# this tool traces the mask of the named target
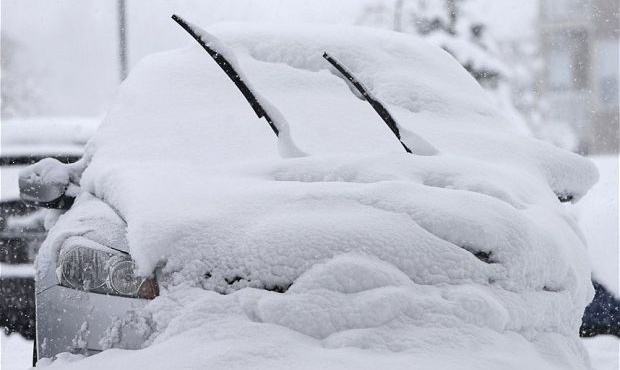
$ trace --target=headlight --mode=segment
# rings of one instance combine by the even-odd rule
[[[67,287],[97,293],[151,299],[158,295],[156,279],[140,277],[134,274],[135,265],[128,255],[79,246],[75,246],[61,250],[59,262],[59,276],[60,284]]]
[[[121,256],[118,261],[112,263],[110,268],[109,277],[110,286],[116,291],[124,295],[136,295],[138,292],[144,280],[142,277],[136,277],[133,273],[135,267],[134,262],[124,259]]]

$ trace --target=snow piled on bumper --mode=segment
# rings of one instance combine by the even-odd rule
[[[80,186],[112,206],[126,221],[130,252],[142,274],[149,274],[163,260],[168,280],[160,295],[142,313],[152,333],[147,342],[153,345],[138,352],[109,351],[71,365],[86,366],[148,363],[151,368],[413,368],[587,369],[588,359],[577,335],[583,309],[593,295],[584,240],[573,219],[568,216],[555,194],[582,197],[597,179],[597,172],[589,161],[536,140],[519,136],[505,118],[490,105],[480,87],[448,54],[412,37],[375,30],[333,27],[284,27],[232,24],[209,30],[232,47],[255,88],[288,118],[292,136],[309,157],[281,160],[267,124],[257,119],[230,82],[198,47],[162,54],[144,61],[125,83],[118,100],[87,149],[88,166]],[[386,103],[401,125],[437,148],[438,154],[424,157],[407,155],[368,105],[358,99],[320,57],[325,49],[336,55]]]

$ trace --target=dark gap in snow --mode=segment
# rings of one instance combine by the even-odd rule
[[[480,251],[473,254],[481,261],[486,263],[491,264],[495,263],[495,262],[491,260],[491,253],[489,253]]]
[[[466,250],[471,253],[477,258],[481,261],[488,264],[492,264],[496,263],[492,258],[492,254],[491,252],[479,251],[472,247],[468,246],[462,246],[463,249]]]
[[[279,293],[285,293],[293,283],[269,284],[259,281],[253,281],[240,275],[236,275],[232,277],[225,277],[224,280],[229,287],[216,287],[214,290],[221,294],[228,294],[243,288],[248,287]],[[211,272],[206,272],[203,276],[205,280],[209,280],[212,276]],[[213,289],[213,287],[209,288],[204,288],[209,290]]]
[[[82,157],[75,155],[58,154],[44,155],[28,154],[23,156],[7,156],[3,155],[0,159],[0,166],[23,165],[31,165],[42,160],[46,158],[53,158],[63,163],[68,164],[76,162]]]
[[[225,280],[229,285],[233,285],[235,283],[246,279],[242,277],[237,275],[238,276],[236,276],[232,278],[225,278]]]
[[[556,195],[559,201],[563,203],[570,202],[574,199],[574,195],[572,194],[556,193]]]
[[[286,284],[284,285],[279,285],[265,286],[265,290],[278,293],[285,293],[292,284]]]
[[[561,288],[551,287],[546,285],[544,286],[543,286],[542,290],[546,292],[550,292],[557,293],[562,291],[565,290]]]

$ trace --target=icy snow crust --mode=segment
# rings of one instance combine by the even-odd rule
[[[167,276],[161,295],[131,320],[147,329],[149,347],[140,351],[112,350],[76,363],[56,362],[65,368],[147,364],[152,368],[300,369],[304,368],[529,369],[588,369],[587,356],[577,337],[582,311],[593,295],[584,237],[553,193],[581,196],[597,181],[597,172],[588,160],[522,135],[490,104],[481,88],[447,53],[411,36],[361,28],[222,24],[208,30],[233,49],[241,66],[257,91],[279,109],[290,125],[291,136],[308,157],[280,159],[272,130],[258,118],[225,75],[198,45],[149,57],[133,71],[87,150],[81,188],[110,205],[126,221],[128,246],[141,274],[149,274],[163,260]],[[367,103],[356,98],[342,79],[321,56],[324,50],[338,58],[383,101],[402,126],[439,150],[435,155],[408,155]],[[79,208],[95,200],[85,193],[58,225],[85,224]],[[52,266],[61,240],[48,238],[38,264]]]

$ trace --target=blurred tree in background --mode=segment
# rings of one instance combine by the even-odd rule
[[[471,0],[397,0],[390,2],[378,0],[364,7],[358,19],[358,24],[419,35],[450,53],[479,83],[488,92],[490,97],[509,117],[521,132],[533,135],[570,150],[575,149],[576,141],[575,136],[568,126],[561,123],[547,126],[544,115],[544,99],[540,97],[538,82],[543,68],[537,41],[533,36],[523,39],[509,41],[495,40],[488,33],[484,22],[473,12],[467,11],[466,5]]]
[[[35,84],[34,71],[28,69],[24,64],[17,62],[15,57],[19,50],[19,44],[14,41],[6,32],[2,32],[0,38],[1,51],[0,56],[0,88],[1,92],[0,109],[0,119],[6,119],[18,116],[31,116],[37,113],[40,100],[38,92]]]

